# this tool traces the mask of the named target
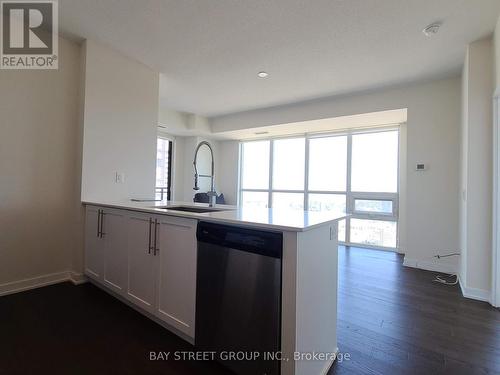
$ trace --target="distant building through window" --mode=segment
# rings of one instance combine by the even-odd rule
[[[172,141],[166,138],[162,137],[158,137],[157,140],[156,174],[156,188],[155,197],[156,199],[169,200],[171,199],[171,175],[172,167],[171,169],[172,161]]]
[[[241,206],[270,207],[279,207],[289,209],[319,211],[339,210],[351,214],[350,218],[339,223],[339,241],[348,244],[359,244],[381,248],[394,249],[398,247],[398,211],[399,195],[398,191],[399,145],[399,127],[384,129],[342,132],[316,136],[294,137],[242,142],[240,151],[241,175],[239,201]]]

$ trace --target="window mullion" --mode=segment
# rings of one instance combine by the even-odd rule
[[[351,188],[352,162],[352,134],[349,132],[347,135],[347,174],[346,179],[347,177],[346,184],[346,210],[348,214],[351,214],[353,209],[352,205],[353,205],[352,195]],[[350,218],[347,216],[345,224],[345,242],[350,244]]]
[[[269,165],[269,171],[268,198],[268,207],[272,209],[272,190],[273,186],[272,182],[273,174],[273,170],[274,150],[274,140],[270,140]]]
[[[304,210],[308,210],[309,204],[308,206],[309,194],[308,180],[309,170],[309,146],[310,148],[309,138],[305,137],[305,153],[304,180]]]
[[[243,177],[244,171],[243,167],[244,163],[244,148],[242,143],[240,143],[239,146],[239,191],[237,205],[242,205],[243,199]]]

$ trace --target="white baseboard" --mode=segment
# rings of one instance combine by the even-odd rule
[[[86,277],[82,274],[71,271],[62,272],[43,275],[32,278],[0,284],[0,296],[8,295],[33,289],[63,282],[70,281],[77,285],[81,284],[87,281]]]
[[[475,288],[466,287],[464,286],[462,281],[459,276],[459,283],[462,293],[464,297],[477,300],[491,303],[491,294],[489,291]]]
[[[327,375],[327,374],[334,363],[337,359],[337,355],[339,354],[339,349],[338,346],[335,350],[335,359],[333,359],[327,362],[324,367],[320,374],[323,375]]]
[[[452,274],[457,274],[456,266],[444,263],[425,261],[409,258],[405,256],[404,258],[403,265],[407,267],[417,268],[425,270],[443,273]]]
[[[403,265],[409,267],[450,274],[457,274],[457,271],[455,267],[451,265],[442,263],[421,261],[405,257],[404,260]],[[459,283],[462,293],[464,297],[481,301],[490,302],[491,304],[491,294],[489,291],[475,288],[469,288],[464,286],[462,281],[459,276]]]
[[[58,283],[63,282],[69,280],[68,271],[39,276],[37,277],[11,282],[3,284],[0,284],[0,296],[11,294],[28,290],[40,287]]]
[[[73,271],[70,271],[69,274],[70,281],[75,285],[79,285],[88,282],[88,278],[82,273],[77,273]]]

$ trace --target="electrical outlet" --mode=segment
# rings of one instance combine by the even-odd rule
[[[423,171],[427,170],[427,165],[424,163],[417,163],[415,169],[417,171]]]
[[[337,233],[337,229],[333,227],[330,227],[330,239],[331,241],[337,238],[338,234]]]
[[[122,172],[116,172],[115,177],[115,182],[118,183],[123,184],[125,181],[125,174]]]

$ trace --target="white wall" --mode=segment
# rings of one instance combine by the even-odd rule
[[[83,212],[80,201],[80,165],[81,145],[79,121],[80,63],[80,45],[59,38],[59,70],[0,70],[0,257],[0,291],[17,287],[17,283],[3,288],[2,284],[70,271],[73,264],[72,255],[82,251]],[[80,268],[77,261],[73,268]]]
[[[184,171],[183,176],[184,179],[183,184],[183,194],[179,197],[183,201],[188,202],[192,202],[195,192],[193,189],[194,185],[194,175],[193,162],[195,149],[199,141],[199,137],[184,137],[184,145],[183,168]]]
[[[492,95],[499,95],[500,85],[500,18],[499,16],[492,39],[481,40],[470,44],[467,49],[462,78],[463,101],[462,116],[462,137],[461,182],[462,194],[460,216],[460,224],[461,232],[460,243],[463,254],[461,259],[460,276],[462,289],[465,295],[475,298],[494,301],[491,295],[492,265],[492,235],[491,231],[492,205],[492,187],[493,183],[492,168],[492,153],[493,125]]]
[[[468,164],[468,123],[468,102],[469,98],[468,94],[469,70],[469,65],[468,50],[467,48],[464,64],[462,71],[461,84],[462,91],[461,102],[461,121],[460,144],[460,177],[459,181],[460,185],[459,208],[459,246],[461,254],[461,258],[459,260],[459,275],[464,283],[466,278],[467,252],[468,249],[467,244],[467,212],[466,195],[468,176],[467,174],[468,170],[467,166]]]
[[[491,287],[492,211],[492,138],[493,134],[492,105],[492,97],[494,89],[493,45],[491,39],[485,39],[470,44],[467,49],[466,60],[464,66],[463,93],[462,145],[461,170],[462,180],[461,223],[461,248],[463,252],[460,277],[464,293],[475,294],[479,297],[488,298]]]
[[[500,89],[500,16],[497,21],[496,26],[494,33],[494,45],[495,69],[495,73],[496,79],[495,80],[497,89]]]
[[[459,184],[460,91],[460,77],[404,86],[355,95],[329,98],[218,117],[211,119],[212,129],[215,133],[219,132],[301,121],[404,108],[408,109],[407,135],[406,196],[406,237],[406,248],[400,249],[407,254],[405,260],[406,264],[423,268],[439,269],[452,271],[457,269],[458,260],[453,258],[438,260],[433,257],[436,253],[456,252],[458,248]],[[426,162],[430,168],[424,172],[415,172],[416,162]],[[236,175],[236,169],[232,172]]]
[[[133,197],[152,197],[154,193],[155,177],[156,139],[157,134],[159,75],[145,66],[95,42],[85,41],[85,83],[84,128],[82,177],[82,201],[99,201],[127,199]],[[115,172],[124,173],[126,182],[120,184],[115,182]]]
[[[162,126],[162,131],[178,136],[182,136],[186,137],[191,136],[209,136],[211,132],[210,124],[207,118],[205,117],[190,113],[181,112],[170,109],[160,105],[158,119],[159,126]]]
[[[238,196],[239,170],[239,141],[219,141],[219,169],[218,176],[218,192],[224,193],[225,199],[227,204],[236,205]]]
[[[163,107],[160,106],[159,109],[158,120],[158,124],[165,127],[164,131],[169,134],[173,134],[176,131],[182,131],[186,129],[188,120],[188,114]]]
[[[172,187],[173,189],[172,200],[182,200],[184,192],[184,157],[185,143],[183,137],[175,137],[173,155],[173,162]]]
[[[500,112],[500,18],[499,16],[493,36],[494,50],[495,86],[495,106],[494,113],[496,113],[493,126],[494,128],[494,163],[494,172],[495,176],[499,175],[500,157],[498,148],[499,143],[500,117],[499,110]],[[492,274],[494,285],[492,282],[492,296],[491,301],[496,307],[500,307],[500,253],[498,250],[498,222],[499,218],[495,217],[494,238],[494,248]],[[497,176],[496,184],[494,184],[495,194],[494,208],[496,216],[499,214],[498,183],[498,178]]]

